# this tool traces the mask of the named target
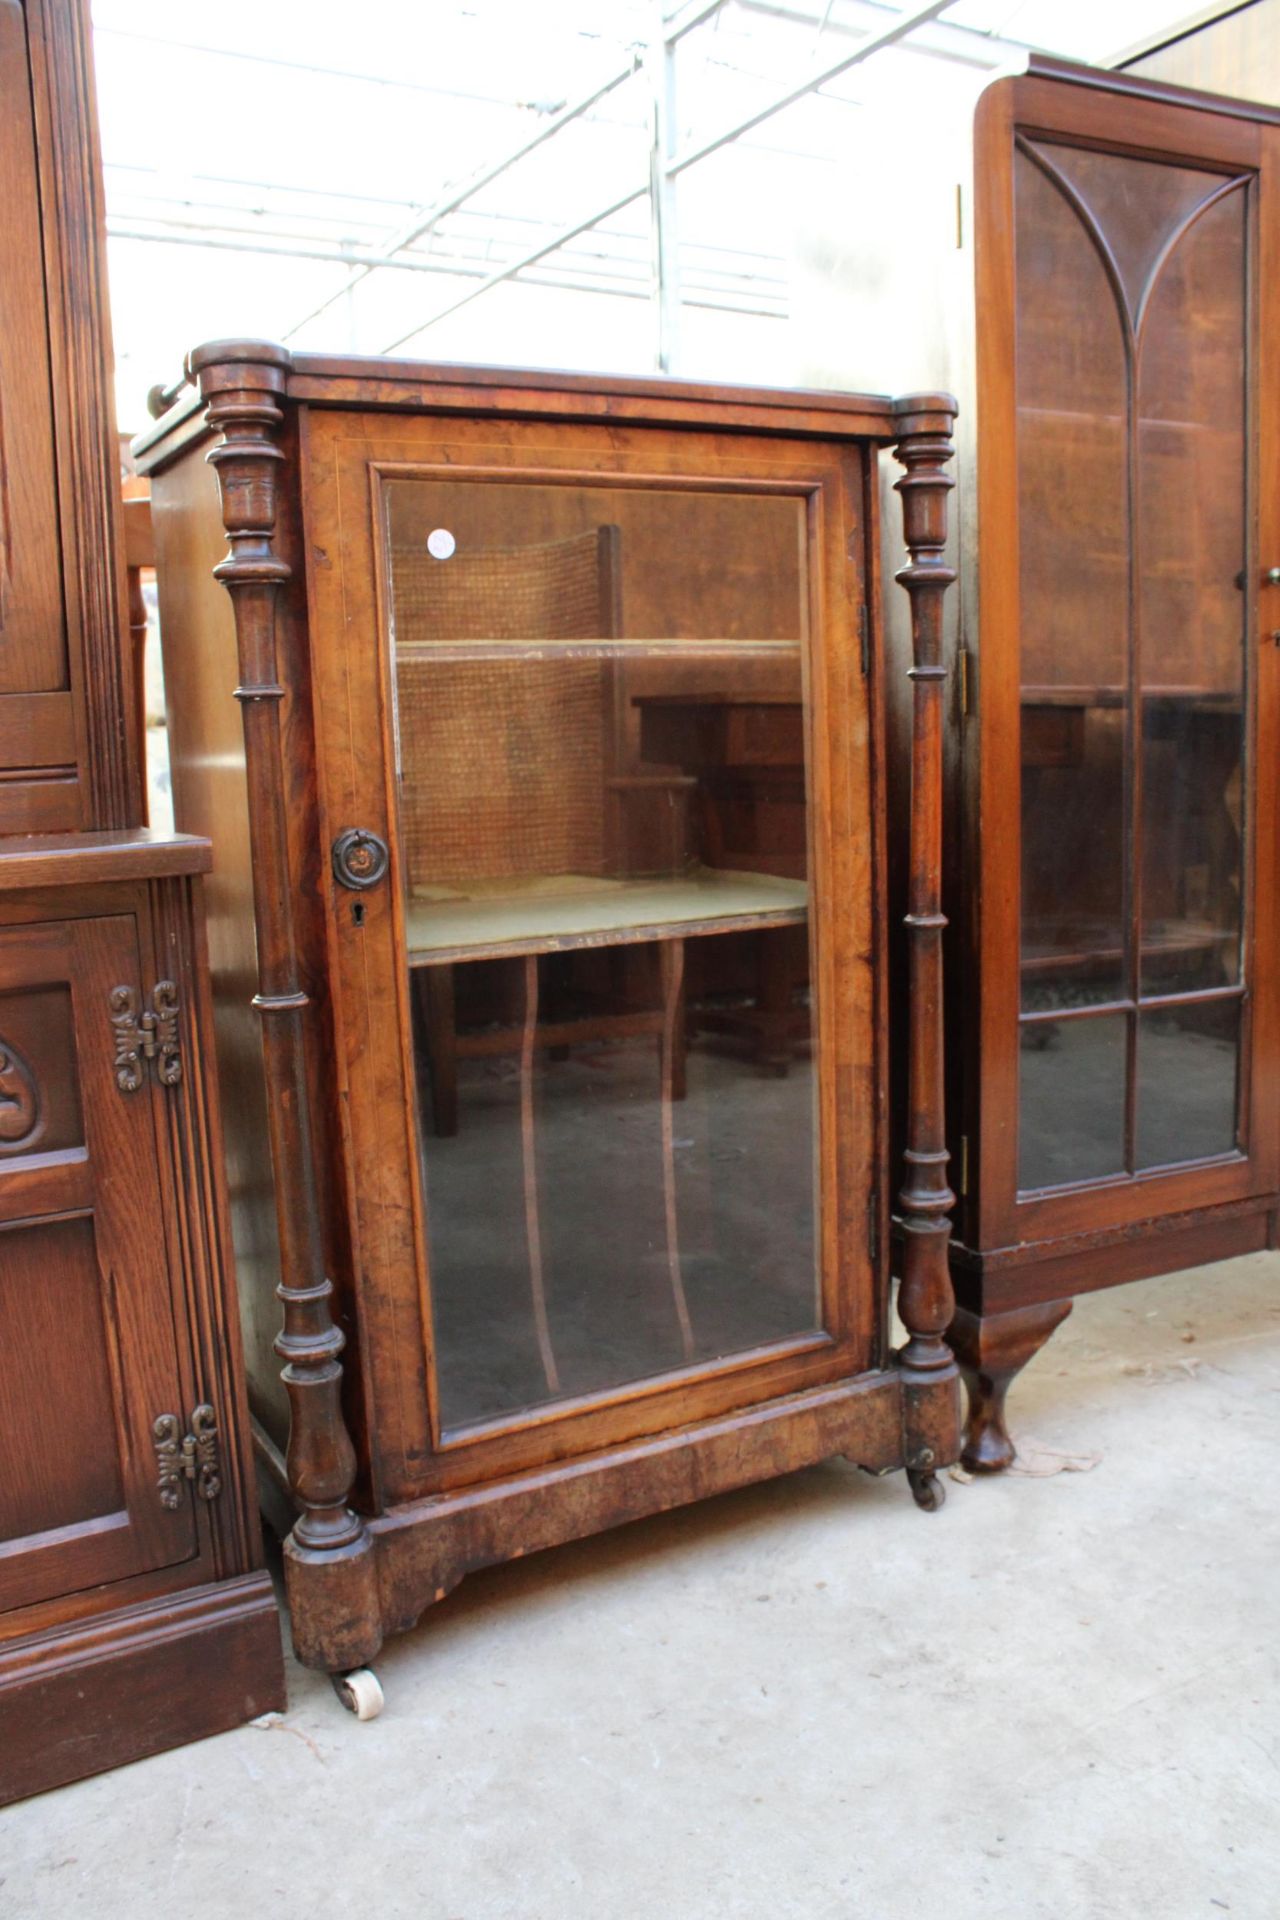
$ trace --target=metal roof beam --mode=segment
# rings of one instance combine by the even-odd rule
[[[1029,44],[963,24],[940,21],[922,26],[902,48],[913,55],[937,58],[995,70],[1025,55]],[[820,27],[823,33],[846,37],[861,37],[867,29],[826,9],[826,13],[784,0],[734,0],[742,11],[803,26]],[[896,11],[886,0],[852,0],[858,11],[871,17],[891,21]]]
[[[753,114],[705,142],[677,154],[667,163],[666,172],[671,178],[732,142],[879,51],[900,41],[917,28],[933,20],[952,4],[954,0],[929,0],[929,4],[896,17],[894,24],[862,40],[854,51],[816,71]]]
[[[273,245],[263,241],[224,237],[212,238],[193,234],[149,232],[109,222],[108,238],[126,241],[215,249],[269,257],[347,264],[351,257],[348,253],[294,245]],[[529,284],[608,297],[648,300],[652,297],[648,271],[626,273],[627,261],[616,267],[604,266],[593,270],[578,263],[578,271],[554,268],[527,276]],[[732,289],[692,285],[686,293],[686,304],[713,310],[769,318],[785,317],[786,288],[780,284],[777,295],[762,289],[735,294]],[[392,270],[432,274],[456,278],[493,278],[484,267],[462,261],[396,261],[388,264]],[[771,305],[751,303],[772,300]],[[749,281],[757,276],[743,275]]]
[[[954,0],[928,0],[928,4],[898,15],[893,24],[861,41],[854,51],[814,73],[752,115],[699,146],[677,154],[665,163],[664,172],[671,178],[735,140],[855,65],[861,64],[877,52],[892,45],[947,10]],[[547,241],[487,276],[454,300],[387,344],[382,351],[390,354],[492,288],[516,276],[598,224],[651,192],[648,182],[573,225],[558,232]]]
[[[458,298],[436,312],[380,350],[391,354],[408,341],[490,289],[515,276],[637,200],[647,196],[649,189],[647,182],[572,226],[561,230],[549,240],[500,269],[494,271]]]
[[[730,0],[705,0],[702,5],[693,0],[693,4],[683,10],[678,7],[664,16],[661,36],[668,47],[674,46],[678,41],[720,12]]]
[[[392,237],[379,260],[363,266],[352,275],[348,283],[288,329],[282,338],[287,341],[338,301],[377,268],[427,234],[440,221],[560,131],[636,73],[641,62],[635,54],[627,64],[551,117],[537,132],[473,176],[463,187],[435,203],[428,211],[413,218]]]

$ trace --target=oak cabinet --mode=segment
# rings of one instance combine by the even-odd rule
[[[79,0],[0,0],[0,169],[6,186],[0,210],[0,470],[3,481],[0,557],[0,833],[129,827],[144,817],[140,739],[135,739],[133,665],[120,641],[123,574],[105,263],[104,215],[87,9]]]
[[[899,402],[295,357],[268,345],[220,342],[192,356],[199,385],[136,449],[152,481],[177,817],[218,843],[211,897],[224,1081],[235,1090],[231,1163],[246,1170],[238,1232],[258,1450],[283,1517],[295,1648],[333,1671],[356,1666],[473,1568],[839,1452],[878,1470],[906,1465],[925,1505],[957,1443],[940,1124],[931,734],[920,745],[918,1112],[905,1208],[919,1253],[901,1298],[910,1341],[896,1359],[888,1345],[882,670],[878,611],[877,455],[892,442],[905,466],[923,715],[936,711],[941,669],[933,658],[951,403],[941,396]]]
[[[1028,73],[993,83],[978,99],[962,213],[964,240],[929,377],[953,377],[962,396],[957,547],[961,589],[948,641],[955,690],[948,722],[949,1120],[960,1189],[951,1259],[959,1309],[952,1338],[973,1390],[966,1463],[999,1468],[1012,1457],[1002,1410],[1006,1386],[1082,1291],[1272,1245],[1280,1168],[1277,1116],[1276,786],[1280,528],[1276,337],[1265,306],[1280,260],[1280,112],[1034,59]]]
[[[0,1447],[0,1802],[223,1728],[283,1703],[279,1629],[256,1522],[220,1170],[198,891],[208,844],[136,833],[14,838],[0,843]]]
[[[0,0],[0,772],[0,1568],[0,1803],[190,1740],[284,1704],[279,1625],[257,1519],[220,1152],[199,876],[209,864],[207,841],[152,839],[142,825],[141,732],[126,621],[88,7],[79,0]]]

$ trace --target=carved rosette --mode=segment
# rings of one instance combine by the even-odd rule
[[[907,470],[895,484],[902,500],[908,563],[894,576],[910,595],[913,644],[913,743],[910,822],[909,944],[910,988],[906,1179],[899,1197],[905,1248],[898,1310],[909,1335],[898,1363],[915,1377],[954,1374],[955,1364],[944,1337],[955,1307],[948,1258],[953,1195],[948,1185],[944,1106],[942,940],[946,919],[941,909],[943,692],[947,673],[943,660],[943,602],[956,573],[946,562],[947,496],[955,483],[945,469],[954,452],[951,433],[957,407],[950,395],[915,395],[895,402],[896,458]]]
[[[292,906],[294,886],[288,857],[285,766],[276,634],[277,596],[292,571],[275,549],[277,478],[283,454],[276,440],[284,419],[280,404],[291,359],[282,347],[229,341],[205,347],[192,356],[191,369],[207,407],[206,420],[220,440],[207,455],[217,474],[230,553],[214,572],[232,596],[235,613],[251,829],[260,989],[253,1002],[262,1017],[264,1061],[281,1260],[282,1331],[275,1342],[292,1411],[287,1460],[290,1487],[301,1509],[289,1546],[294,1556],[368,1553],[369,1541],[363,1522],[347,1503],[357,1462],[341,1408],[343,1334],[332,1318],[332,1284],[324,1271],[304,1053],[307,997],[300,987]]]

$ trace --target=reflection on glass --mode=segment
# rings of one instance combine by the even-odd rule
[[[1139,1018],[1137,1074],[1138,1085],[1137,1166],[1148,1168],[1230,1153],[1237,1145],[1237,1058],[1240,1036],[1240,1002],[1233,999],[1150,1009]]]
[[[804,652],[806,613],[804,508],[792,498],[567,485],[507,485],[400,479],[386,493],[403,852],[438,1389],[446,1427],[491,1419],[816,1331],[820,1325],[815,1219],[816,1123],[809,954]]]
[[[1138,383],[1139,628],[1143,707],[1142,992],[1167,994],[1239,980],[1242,901],[1245,600],[1239,584],[1247,559],[1245,516],[1244,320],[1245,196],[1237,187],[1208,207],[1184,233],[1155,283],[1145,313]],[[1221,177],[1195,175],[1210,192],[1224,186]]]
[[[1017,366],[1022,664],[1022,1004],[1027,1011],[1113,1001],[1123,994],[1124,971],[1128,515],[1126,484],[1126,353],[1119,318],[1098,253],[1064,196],[1025,153],[1015,159],[1018,258]]]
[[[1170,995],[1233,984],[1239,980],[1242,913],[1241,716],[1239,701],[1218,704],[1213,698],[1151,696],[1144,702],[1142,920],[1141,992],[1145,995]]]
[[[1099,1014],[1028,1022],[1021,1027],[1019,1188],[1026,1192],[1124,1173],[1124,1103],[1126,1014]]]
[[[1071,1029],[1076,1065],[1095,1049],[1094,1094],[1114,1104],[1090,1122],[1091,1154],[1079,1139],[1053,1161],[1039,1100],[1033,1037],[1069,1028],[1023,1027],[1023,1188],[1211,1156],[1231,1149],[1239,1001],[1217,1010],[1218,1119],[1203,1122],[1205,1064],[1181,1084],[1156,1039],[1170,1024],[1200,1040],[1204,1010],[1141,1013],[1144,1000],[1243,986],[1246,598],[1241,589],[1250,563],[1246,513],[1248,241],[1246,182],[1225,174],[1044,140],[1020,139],[1015,178],[1022,698],[1021,982],[1024,1015],[1107,1004],[1127,1009],[1091,1035]],[[1139,1020],[1138,1087],[1127,1088],[1122,1034],[1129,1019]]]

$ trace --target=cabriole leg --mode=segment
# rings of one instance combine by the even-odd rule
[[[971,1473],[994,1473],[1011,1466],[1017,1454],[1005,1420],[1006,1395],[1012,1382],[1072,1310],[1073,1300],[1065,1299],[989,1315],[978,1315],[960,1308],[951,1322],[948,1338],[960,1366],[968,1397],[968,1417],[961,1463]]]

